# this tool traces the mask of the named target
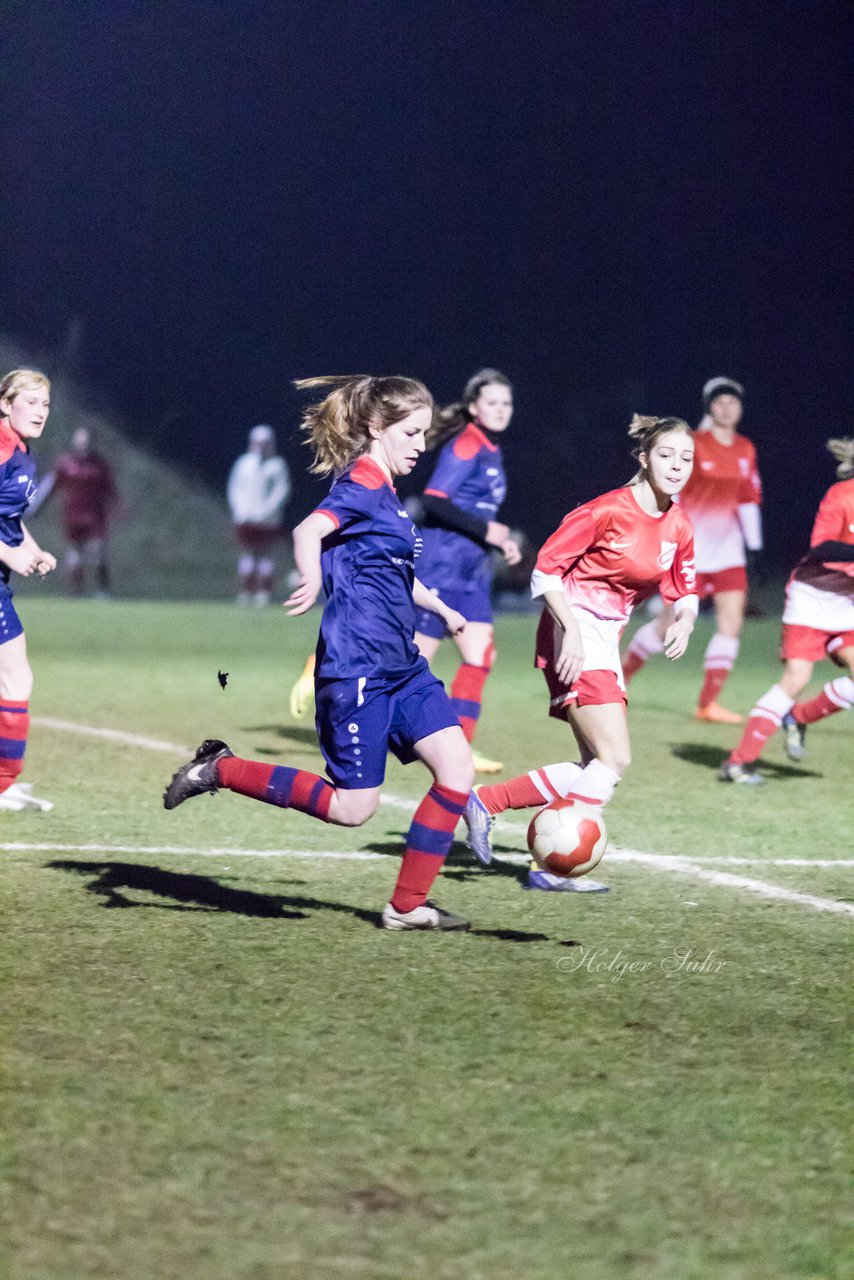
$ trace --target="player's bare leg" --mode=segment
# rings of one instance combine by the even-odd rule
[[[494,631],[491,623],[469,622],[464,631],[453,638],[463,659],[451,686],[451,697],[467,740],[471,743],[480,713],[483,687],[495,658]],[[416,632],[414,638],[419,651],[430,664],[442,642],[439,638]],[[472,754],[477,772],[485,774],[499,773],[503,767],[502,762],[489,758],[472,747]]]
[[[25,635],[21,634],[0,645],[0,809],[7,810],[33,809],[47,811],[53,808],[52,802],[32,796],[31,785],[20,781],[29,727],[28,705],[33,685],[32,672],[28,661]]]
[[[428,899],[428,893],[441,869],[453,839],[453,833],[470,793],[475,774],[469,746],[459,725],[434,732],[415,743],[413,749],[433,774],[434,782],[416,811],[407,838],[406,848],[394,892],[382,915],[382,927],[392,930],[466,930],[469,922],[444,910]]]

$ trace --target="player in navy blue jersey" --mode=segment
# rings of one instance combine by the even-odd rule
[[[507,488],[500,441],[513,415],[513,386],[504,374],[487,367],[468,380],[461,401],[442,411],[428,436],[428,447],[441,450],[424,496],[424,550],[419,563],[419,579],[467,618],[466,629],[454,636],[462,660],[451,686],[451,697],[466,738],[472,742],[481,710],[483,688],[496,655],[491,602],[492,550],[499,549],[510,566],[520,563],[521,551],[507,526],[496,519]],[[426,609],[418,610],[415,639],[421,653],[431,662],[442,639],[449,634],[440,616]],[[503,765],[474,751],[476,770],[485,773],[499,772]]]
[[[36,468],[27,442],[40,438],[49,413],[50,383],[37,369],[14,369],[0,381],[0,809],[52,809],[52,803],[33,797],[29,784],[20,782],[29,729],[29,701],[33,684],[23,628],[15,608],[9,584],[11,573],[44,575],[56,568],[56,559],[38,545],[21,520],[36,491]]]
[[[424,448],[433,413],[432,397],[422,382],[402,377],[311,378],[295,384],[302,389],[325,388],[328,394],[304,413],[303,429],[315,456],[313,471],[336,477],[326,500],[294,530],[294,554],[301,581],[285,605],[291,615],[306,613],[324,589],[326,596],[316,655],[315,691],[317,732],[330,781],[303,770],[240,759],[221,740],[205,740],[193,759],[176,772],[163,798],[168,810],[192,796],[223,788],[343,826],[361,826],[377,809],[389,749],[404,763],[421,759],[435,779],[415,813],[394,892],[381,917],[383,927],[394,930],[467,928],[469,923],[428,902],[428,894],[447,853],[474,780],[472,754],[453,705],[413,641],[416,608],[433,611],[451,636],[463,632],[466,618],[421,584],[414,571],[422,540],[394,490],[394,480],[411,472]]]

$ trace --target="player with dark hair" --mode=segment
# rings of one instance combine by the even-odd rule
[[[30,785],[20,782],[29,729],[29,703],[33,682],[23,627],[16,611],[9,582],[12,570],[24,576],[35,574],[43,576],[56,568],[56,558],[40,547],[21,520],[36,491],[36,468],[28,443],[42,436],[50,405],[50,383],[44,374],[34,369],[22,368],[13,370],[0,380],[0,809],[15,810],[27,809],[50,810],[53,803],[33,797]]]
[[[506,782],[477,786],[465,810],[471,849],[484,865],[491,860],[490,834],[494,816],[506,810],[531,807],[569,796],[598,807],[605,806],[629,764],[631,753],[619,652],[619,639],[634,606],[659,590],[675,614],[663,640],[666,657],[677,660],[685,652],[697,613],[691,525],[683,509],[672,500],[685,488],[694,462],[694,436],[682,419],[635,416],[629,430],[641,468],[629,484],[575,508],[541,548],[532,578],[532,593],[546,604],[537,631],[536,665],[543,670],[550,696],[549,715],[568,722],[579,747],[580,762],[538,770]],[[528,887],[550,889],[575,887],[574,882],[532,868]]]
[[[828,447],[837,461],[837,482],[829,488],[819,507],[812,531],[810,549],[795,567],[787,585],[783,618],[781,658],[785,665],[781,679],[758,700],[748,719],[740,742],[720,769],[720,781],[752,786],[766,781],[754,768],[766,744],[781,725],[784,730],[787,754],[796,761],[803,758],[806,726],[854,706],[854,438],[829,440]],[[795,701],[812,677],[814,664],[827,656],[847,673],[826,683],[819,694],[805,702]]]
[[[747,590],[746,558],[762,549],[761,488],[754,445],[738,430],[743,410],[744,388],[732,378],[716,377],[703,386],[704,417],[695,435],[695,466],[679,501],[694,526],[698,597],[713,600],[717,626],[704,655],[704,678],[695,714],[698,719],[714,723],[741,724],[743,717],[720,705],[718,699],[736,659],[744,619]],[[623,659],[624,678],[628,681],[651,656],[662,651],[664,634],[673,617],[667,613],[637,629]]]
[[[513,415],[513,391],[509,379],[497,370],[485,367],[469,378],[460,401],[441,411],[428,438],[428,448],[439,448],[439,456],[422,500],[424,512],[424,550],[419,561],[419,579],[465,616],[468,626],[454,637],[462,659],[451,686],[451,697],[467,740],[472,742],[481,710],[483,688],[496,656],[491,599],[492,569],[491,552],[499,549],[508,565],[518,564],[522,551],[507,526],[496,519],[507,488],[500,443]],[[449,634],[438,615],[422,608],[417,615],[415,642],[426,659],[431,662],[443,638]],[[473,751],[476,769],[483,773],[500,772],[502,764]]]

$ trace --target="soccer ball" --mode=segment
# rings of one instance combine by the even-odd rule
[[[537,812],[528,827],[527,842],[534,859],[541,868],[556,875],[573,878],[581,876],[593,869],[602,858],[607,842],[607,833],[601,811],[583,802],[565,798],[554,801]]]

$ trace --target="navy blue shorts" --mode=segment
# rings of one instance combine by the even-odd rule
[[[23,633],[24,628],[18,616],[12,600],[13,593],[8,584],[0,581],[0,645],[12,640]]]
[[[384,779],[387,754],[389,750],[405,765],[418,758],[413,749],[414,743],[444,728],[459,727],[459,720],[442,685],[422,660],[412,673],[396,680],[379,677],[317,680],[315,686],[316,724],[320,748],[326,762],[328,775],[335,785],[347,790],[380,786]]]
[[[438,588],[438,593],[445,604],[461,613],[470,622],[483,622],[492,624],[493,618],[489,587],[476,587],[460,590]],[[444,638],[449,634],[441,617],[437,614],[425,609],[417,609],[416,614],[416,632],[438,639]]]

